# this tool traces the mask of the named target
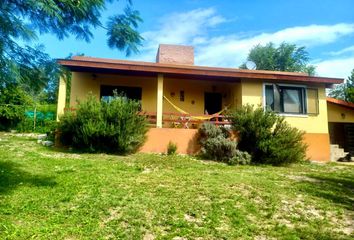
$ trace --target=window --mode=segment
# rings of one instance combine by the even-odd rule
[[[118,92],[117,93],[122,95],[129,99],[131,99],[141,101],[142,97],[142,89],[139,87],[134,87],[118,86],[114,86],[102,85],[101,88],[101,98],[108,99],[113,96],[114,96],[114,91]]]
[[[265,87],[265,100],[266,108],[274,111],[279,113],[298,114],[306,114],[307,112],[306,92],[306,88],[304,87],[291,86],[274,84],[266,84]]]
[[[115,92],[120,95],[121,98],[126,99],[130,99],[135,100],[140,102],[140,111],[141,109],[142,89],[143,88],[137,87],[115,86],[103,85],[101,85],[101,86],[101,92],[100,90],[101,99],[108,102],[111,101],[114,97],[114,92]]]

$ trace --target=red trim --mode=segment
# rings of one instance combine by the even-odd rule
[[[350,108],[353,108],[354,110],[354,103],[352,103],[342,100],[329,97],[327,97],[327,102],[339,105]]]
[[[76,56],[71,59],[58,59],[58,63],[71,69],[82,69],[82,71],[89,71],[89,69],[116,70],[120,71],[139,72],[152,73],[156,74],[158,73],[180,75],[187,75],[205,77],[228,78],[237,81],[241,78],[256,79],[265,79],[289,81],[310,82],[315,83],[338,84],[343,82],[345,80],[338,78],[332,78],[309,76],[303,73],[284,72],[276,71],[252,70],[248,70],[233,68],[223,68],[188,65],[179,65],[144,62],[119,60],[85,57],[78,57]]]

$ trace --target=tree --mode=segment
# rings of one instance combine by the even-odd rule
[[[255,62],[258,70],[288,71],[289,72],[304,72],[310,75],[315,75],[315,66],[307,64],[309,60],[308,53],[304,47],[298,47],[294,44],[282,43],[279,47],[275,47],[274,43],[271,42],[263,46],[259,44],[250,50],[247,60]],[[239,67],[246,70],[246,65],[245,63]]]
[[[354,69],[353,69],[350,76],[349,75],[345,82],[336,86],[329,94],[329,96],[346,101],[354,103]]]
[[[30,88],[35,91],[41,89],[48,83],[49,79],[57,78],[60,73],[59,69],[55,62],[44,52],[42,46],[34,46],[39,34],[50,33],[56,35],[59,39],[63,39],[73,34],[78,39],[89,41],[93,38],[92,29],[94,28],[101,27],[107,30],[108,44],[111,48],[116,48],[120,50],[125,51],[127,55],[138,51],[138,46],[141,45],[142,38],[137,31],[138,24],[142,21],[138,11],[132,10],[132,5],[131,0],[127,0],[127,6],[122,14],[110,17],[106,25],[102,24],[100,20],[101,13],[105,8],[106,4],[106,0],[70,0],[66,1],[52,0],[4,0],[0,2],[0,85],[5,86],[11,84],[16,84],[23,85]]]
[[[23,119],[25,111],[25,106],[33,104],[32,100],[24,90],[18,86],[9,83],[6,87],[0,86],[0,131],[7,130],[14,127]]]

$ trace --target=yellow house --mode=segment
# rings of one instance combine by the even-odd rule
[[[331,147],[331,160],[338,160],[338,158],[345,157],[346,153],[351,153],[352,157],[354,154],[354,104],[345,101],[332,98],[327,98],[328,123]]]
[[[244,70],[233,68],[222,68],[198,66],[194,65],[194,48],[188,46],[160,45],[157,53],[156,62],[142,62],[117,60],[77,56],[70,59],[62,59],[58,62],[69,69],[72,73],[70,95],[70,103],[66,103],[66,79],[60,79],[57,116],[63,114],[66,107],[75,108],[76,101],[84,99],[90,91],[99,98],[111,97],[114,90],[125,93],[128,98],[141,100],[142,110],[150,116],[150,120],[154,127],[150,128],[147,141],[140,151],[145,152],[165,152],[169,141],[177,143],[179,153],[193,153],[197,151],[196,136],[196,127],[203,119],[219,124],[228,124],[222,117],[222,111],[227,108],[239,107],[244,104],[251,104],[270,108],[284,116],[291,125],[305,131],[304,141],[309,145],[307,154],[310,160],[325,161],[330,160],[330,147],[326,95],[325,90],[334,84],[343,83],[342,79],[309,76],[303,73],[251,70]]]

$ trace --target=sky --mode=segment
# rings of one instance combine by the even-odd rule
[[[48,34],[40,36],[39,42],[45,46],[47,52],[54,58],[63,58],[71,54],[83,54],[94,57],[147,61],[154,61],[159,43],[189,45],[195,47],[195,65],[226,67],[237,67],[245,61],[251,48],[258,44],[264,45],[269,42],[273,42],[278,45],[283,42],[293,43],[299,46],[305,46],[310,56],[310,63],[316,66],[316,71],[318,76],[347,78],[354,67],[354,0],[298,0],[294,1],[266,0],[183,0],[176,1],[159,0],[133,0],[133,7],[139,11],[144,21],[139,27],[139,31],[145,40],[138,53],[128,57],[117,49],[110,49],[107,44],[107,38],[105,30],[101,28],[93,30],[95,38],[89,43],[71,37],[61,41]],[[109,16],[121,13],[124,6],[124,0],[108,4],[106,11],[102,15],[102,22],[106,22]]]

